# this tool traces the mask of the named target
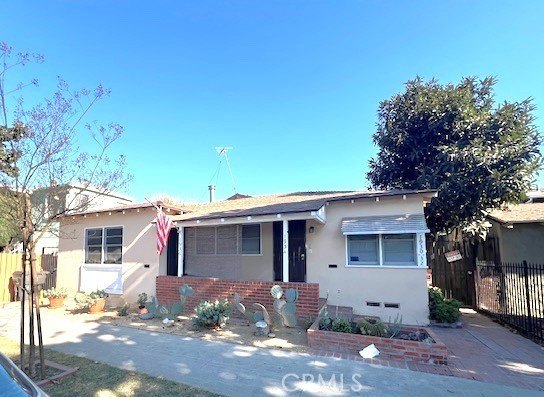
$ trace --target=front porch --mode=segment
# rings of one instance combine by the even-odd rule
[[[249,281],[306,282],[307,246],[307,233],[312,233],[317,226],[325,223],[324,211],[311,211],[302,213],[297,213],[182,221],[176,222],[176,227],[171,230],[167,247],[166,260],[166,274],[170,276],[185,276],[208,277]]]
[[[217,299],[227,299],[232,302],[236,292],[240,295],[242,301],[250,308],[252,303],[261,303],[272,313],[274,312],[273,305],[273,299],[270,293],[271,286],[279,285],[285,290],[291,288],[297,289],[299,295],[297,306],[297,316],[301,321],[317,315],[319,310],[319,284],[313,283],[262,281],[244,281],[202,277],[182,276],[158,276],[156,280],[156,294],[159,302],[172,302],[179,301],[179,287],[186,283],[194,289],[194,294],[187,299],[186,306],[186,312],[192,312],[194,307],[204,300],[213,301]]]

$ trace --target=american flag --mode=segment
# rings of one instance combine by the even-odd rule
[[[157,220],[156,224],[157,228],[157,251],[160,256],[164,248],[167,244],[169,234],[172,227],[174,226],[172,220],[162,212],[159,208],[157,211]]]

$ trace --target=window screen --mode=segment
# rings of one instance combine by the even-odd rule
[[[350,235],[348,238],[348,263],[351,265],[379,265],[379,256],[378,235]]]
[[[122,251],[123,237],[122,239],[123,230],[120,226],[115,228],[105,228],[105,258],[104,263],[113,264],[122,264]]]
[[[383,265],[385,266],[389,265],[406,266],[416,266],[415,241],[415,234],[392,234],[382,236],[383,241],[382,245],[383,253]]]
[[[102,253],[103,231],[100,227],[96,229],[87,229],[85,239],[85,263],[93,264],[97,264],[102,263]]]
[[[195,229],[196,254],[203,255],[215,255],[215,227],[199,227]]]
[[[261,248],[260,227],[259,223],[254,225],[241,225],[241,245],[240,254],[261,254]]]
[[[217,235],[216,244],[216,253],[220,255],[233,255],[237,254],[237,225],[231,226],[225,226],[217,227],[216,231]]]

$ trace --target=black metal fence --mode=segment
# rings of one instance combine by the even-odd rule
[[[476,282],[477,302],[478,309],[507,324],[540,343],[544,343],[544,264],[529,264],[525,261],[521,263],[509,263],[477,262],[477,278]]]

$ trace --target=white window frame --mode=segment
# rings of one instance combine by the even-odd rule
[[[84,260],[83,260],[85,265],[94,265],[117,266],[122,265],[124,261],[124,227],[121,225],[104,226],[88,227],[84,228],[83,248]],[[122,240],[121,247],[121,263],[106,263],[104,262],[106,254],[105,248],[106,246],[106,229],[116,229],[120,228],[122,232],[121,235]],[[100,263],[91,263],[87,262],[87,231],[96,229],[102,229],[102,240],[101,255],[101,259]]]
[[[345,268],[378,268],[399,269],[403,269],[426,268],[426,266],[418,264],[418,233],[410,232],[406,232],[393,232],[374,234],[365,234],[379,237],[378,238],[378,264],[351,264],[349,253],[349,236],[356,235],[364,235],[362,234],[353,234],[345,235],[345,255],[346,261]],[[414,251],[415,265],[388,265],[384,264],[383,239],[382,235],[393,235],[395,234],[412,234],[414,237]]]

